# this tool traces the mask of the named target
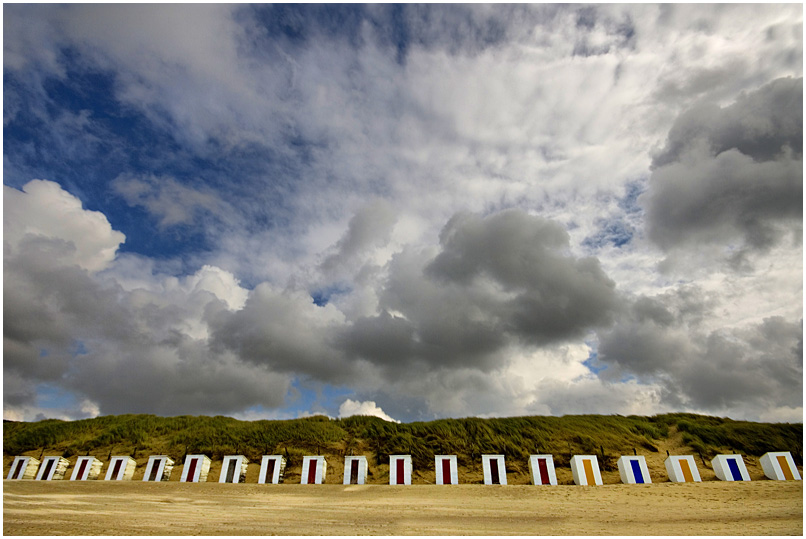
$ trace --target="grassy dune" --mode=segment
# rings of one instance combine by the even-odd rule
[[[661,464],[667,453],[695,455],[705,468],[715,453],[736,453],[745,454],[751,474],[758,457],[768,451],[790,451],[798,465],[802,466],[803,425],[759,423],[680,413],[649,417],[589,415],[554,417],[470,418],[396,424],[373,417],[359,416],[335,420],[320,416],[291,420],[242,421],[227,417],[183,416],[166,418],[149,415],[106,416],[77,421],[4,422],[3,444],[5,469],[14,455],[59,455],[69,458],[90,453],[105,462],[111,455],[133,455],[141,469],[150,454],[168,454],[180,465],[185,454],[206,454],[215,462],[210,477],[217,481],[216,463],[225,455],[242,454],[257,463],[264,454],[284,454],[288,461],[286,481],[298,480],[303,455],[321,454],[329,458],[328,481],[339,477],[344,454],[366,455],[369,459],[371,484],[388,481],[388,454],[412,454],[416,482],[432,482],[435,454],[457,454],[462,482],[481,482],[481,454],[505,454],[512,483],[528,483],[528,454],[553,453],[561,482],[570,478],[569,460],[573,454],[597,454],[603,472],[614,472],[619,455],[646,455],[652,474],[666,476]]]

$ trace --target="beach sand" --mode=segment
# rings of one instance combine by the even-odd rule
[[[569,485],[547,486],[518,485],[492,486],[473,484],[445,486],[429,485],[394,486],[382,485],[277,485],[120,481],[49,481],[3,481],[3,535],[758,535],[803,535],[803,490],[801,481],[704,482],[680,484],[666,482],[642,485],[609,484],[587,487]]]

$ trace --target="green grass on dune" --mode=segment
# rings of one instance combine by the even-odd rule
[[[595,454],[600,455],[629,454],[634,449],[658,452],[657,445],[677,431],[682,435],[682,444],[707,457],[727,450],[757,457],[768,451],[789,451],[800,461],[802,450],[803,424],[759,423],[680,413],[654,416],[580,415],[558,417],[468,418],[397,424],[366,416],[335,419],[319,416],[290,420],[241,421],[229,417],[128,415],[108,416],[76,421],[4,422],[3,444],[4,454],[13,455],[37,451],[60,452],[65,456],[93,453],[102,457],[105,453],[134,455],[167,454],[177,459],[188,453],[204,453],[214,459],[230,454],[243,454],[254,460],[265,454],[286,454],[291,458],[305,454],[346,454],[364,452],[374,455],[378,463],[387,462],[390,454],[411,454],[416,466],[427,466],[436,454],[456,454],[461,465],[479,462],[481,454],[505,454],[510,462],[526,462],[529,454],[544,453],[553,454],[558,465],[565,465],[572,454]]]

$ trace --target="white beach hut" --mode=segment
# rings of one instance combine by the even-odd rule
[[[32,480],[36,477],[40,462],[38,459],[26,456],[17,456],[12,463],[7,479],[12,480],[30,479]]]
[[[368,466],[366,456],[345,456],[345,462],[344,469],[343,484],[365,484],[368,472]]]
[[[552,455],[530,455],[529,464],[533,485],[557,485],[556,472]]]
[[[323,484],[325,481],[327,464],[324,456],[304,456],[303,461],[301,479],[301,484]]]
[[[143,479],[143,481],[168,481],[170,478],[174,464],[174,461],[169,457],[165,455],[155,455],[149,457]]]
[[[185,459],[180,482],[206,482],[211,464],[211,460],[205,455],[201,454],[202,455],[187,455]]]
[[[390,468],[389,477],[390,485],[411,485],[412,464],[411,455],[390,455]]]
[[[242,455],[232,455],[224,457],[219,479],[219,483],[239,483],[244,482],[248,466],[248,458]]]
[[[128,456],[114,456],[110,460],[105,478],[105,480],[131,480],[134,474],[136,466],[136,461],[132,458]]]
[[[286,464],[286,459],[281,455],[264,455],[261,462],[261,466],[258,483],[262,484],[266,483],[273,484],[278,484],[282,481]]]
[[[701,482],[701,478],[693,456],[689,455],[671,455],[665,461],[665,465],[670,482]]]
[[[75,481],[93,480],[98,478],[101,472],[102,462],[93,456],[80,456],[76,461],[70,480]]]
[[[711,461],[712,467],[718,479],[725,481],[750,481],[750,478],[741,455],[733,454],[728,455],[717,455]]]
[[[603,485],[597,458],[595,455],[576,455],[572,457],[570,462],[571,466],[574,483],[578,485]]]
[[[454,484],[458,484],[458,474],[457,457],[454,455],[435,455],[436,485]]]
[[[761,457],[760,462],[764,473],[767,478],[775,480],[801,480],[801,476],[794,461],[790,452],[768,452]]]
[[[644,456],[621,456],[617,462],[619,473],[622,483],[627,484],[643,484],[652,482],[649,473]]]
[[[482,455],[482,464],[484,480],[484,485],[493,485],[498,484],[503,485],[507,485],[507,479],[505,465],[505,459],[504,455]]]
[[[36,480],[59,480],[64,479],[67,469],[69,465],[69,461],[65,458],[57,456],[51,456],[43,458],[43,459],[36,476]]]

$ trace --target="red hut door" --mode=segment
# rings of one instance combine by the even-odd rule
[[[442,468],[443,484],[452,484],[451,469],[451,463],[450,459],[446,458],[442,460]]]
[[[317,469],[318,461],[317,459],[310,459],[309,462],[309,468],[308,473],[307,484],[316,484],[316,473]]]
[[[396,462],[396,484],[405,484],[405,463],[404,459],[400,458]]]
[[[540,485],[550,484],[550,480],[548,472],[547,459],[541,457],[538,461],[538,465],[540,476]]]
[[[186,476],[186,482],[194,482],[195,473],[197,464],[197,458],[192,458],[187,466],[189,466],[187,475]]]

